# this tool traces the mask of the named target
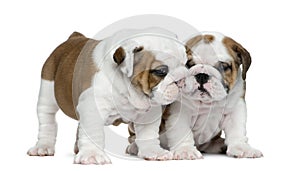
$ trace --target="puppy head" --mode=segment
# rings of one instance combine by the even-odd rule
[[[251,58],[249,52],[242,46],[231,38],[221,35],[223,34],[212,32],[214,33],[205,33],[194,37],[186,42],[186,50],[188,58],[186,65],[189,70],[191,76],[186,79],[186,86],[184,91],[193,98],[206,102],[218,101],[223,99],[231,92],[238,81],[242,81],[246,79],[246,75],[251,63]]]
[[[133,55],[132,59],[126,61],[122,64],[122,63],[125,59],[126,55],[126,53],[123,47],[120,47],[115,51],[114,56],[114,61],[119,65],[123,65],[120,69],[122,72],[126,73],[129,78],[130,78],[133,85],[140,90],[145,94],[149,96],[151,94],[151,90],[168,74],[169,70],[169,69],[168,65],[166,65],[161,61],[156,59],[154,54],[150,51],[144,50],[144,46],[138,46],[140,47],[135,47],[132,51]],[[127,61],[127,66],[125,67]],[[127,57],[130,58],[132,57]]]
[[[147,97],[157,104],[169,104],[176,100],[179,93],[179,89],[176,83],[185,77],[188,71],[184,66],[187,59],[184,46],[174,39],[168,37],[156,36],[152,35],[150,36],[146,35],[137,37],[124,44],[115,50],[113,57],[114,62],[120,67],[121,72],[129,78],[132,86],[138,91],[142,93]],[[181,74],[174,74],[179,73]]]

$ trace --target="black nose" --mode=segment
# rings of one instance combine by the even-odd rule
[[[209,79],[209,75],[204,73],[200,73],[196,75],[195,76],[196,80],[199,84],[203,85],[203,84],[207,83],[208,79]]]

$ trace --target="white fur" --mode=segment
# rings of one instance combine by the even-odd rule
[[[222,130],[224,130],[226,138],[225,142],[228,147],[227,153],[229,156],[246,157],[261,157],[263,153],[247,145],[246,128],[246,123],[247,113],[245,100],[242,98],[243,94],[243,81],[241,75],[241,70],[238,71],[238,78],[234,86],[230,91],[228,95],[221,83],[221,76],[216,69],[212,67],[219,61],[231,61],[232,59],[222,43],[224,36],[219,33],[202,33],[214,35],[215,39],[211,44],[200,42],[192,48],[194,54],[196,54],[195,60],[196,65],[190,69],[190,76],[185,79],[186,86],[183,90],[184,94],[182,98],[172,104],[170,111],[171,115],[166,122],[166,133],[162,136],[167,138],[161,138],[163,146],[167,146],[173,153],[177,155],[174,159],[191,159],[186,157],[186,153],[192,156],[191,158],[201,158],[201,155],[195,155],[191,149],[195,149],[194,145],[197,146],[208,142]],[[199,73],[205,73],[211,76],[207,84],[211,84],[215,83],[216,86],[207,91],[211,92],[211,97],[199,94],[198,88],[199,85],[193,76]],[[216,95],[212,95],[214,91],[217,91]],[[187,147],[189,148],[185,150],[181,150]],[[166,139],[168,141],[162,141]]]
[[[54,94],[54,83],[53,81],[43,80],[42,78],[40,89],[37,107],[37,112],[39,123],[39,128],[38,141],[36,145],[30,149],[28,150],[28,154],[36,156],[37,155],[41,156],[50,155],[54,155],[54,148],[56,140],[57,132],[57,124],[56,122],[55,115],[59,108],[56,102],[56,100]]]

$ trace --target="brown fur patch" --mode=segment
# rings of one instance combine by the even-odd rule
[[[205,43],[212,43],[214,39],[214,36],[212,35],[205,35],[203,36],[204,42]]]
[[[187,42],[185,46],[186,48],[186,52],[188,60],[192,60],[193,56],[192,58],[193,54],[192,56],[193,53],[192,50],[191,50],[193,46],[194,46],[203,39],[203,36],[202,35],[198,35],[192,38],[188,41]]]
[[[238,69],[238,64],[237,66],[235,62],[231,62],[231,69],[226,69],[228,70],[223,71],[223,78],[226,83],[229,87],[230,91],[232,89],[236,81],[237,77]]]
[[[135,123],[132,122],[128,123],[128,129],[129,135],[128,140],[130,144],[134,142],[135,142],[136,136],[134,128],[134,124]]]
[[[125,123],[122,118],[117,118],[119,119],[114,120],[112,124],[112,125],[117,126],[121,124],[121,123]]]
[[[77,106],[79,97],[81,93],[90,87],[91,87],[91,83],[92,79],[95,74],[95,73],[100,71],[94,62],[92,58],[92,54],[95,47],[100,41],[89,39],[81,51],[80,55],[77,59],[74,72],[73,75],[73,97],[74,107],[76,107]]]
[[[191,59],[187,60],[187,61],[185,65],[187,68],[190,68],[195,65],[195,62]]]
[[[74,32],[69,38],[69,39],[57,47],[52,53],[46,61],[43,67],[42,72],[42,79],[49,80],[54,80],[55,95],[58,105],[63,112],[70,117],[74,119],[78,119],[76,115],[75,108],[78,102],[78,98],[81,93],[91,85],[91,81],[92,77],[98,70],[94,64],[91,55],[94,48],[99,42],[95,40],[87,38],[80,33]]]
[[[156,60],[154,56],[151,52],[147,51],[141,51],[137,53],[135,53],[133,76],[132,77],[132,84],[139,89],[145,94],[150,95],[152,88],[156,86],[163,78],[161,77],[156,76],[150,73],[150,69],[154,69],[162,64],[163,63],[157,60]]]
[[[142,46],[138,46],[140,47],[136,47],[133,51],[133,53],[136,53],[141,51],[145,48]]]
[[[203,40],[204,40],[204,43],[212,43],[214,41],[215,37],[212,35],[198,35],[192,38],[188,41],[187,42],[185,46],[186,50],[187,57],[188,59],[186,65],[189,68],[194,65],[195,65],[194,61],[193,60],[193,53],[191,49],[198,43]]]
[[[224,45],[227,49],[229,53],[233,58],[235,62],[237,65],[238,67],[241,63],[243,65],[242,76],[242,77],[245,81],[246,77],[246,73],[248,70],[251,64],[251,57],[248,51],[241,45],[232,39],[228,37],[226,37],[223,39],[223,43]]]

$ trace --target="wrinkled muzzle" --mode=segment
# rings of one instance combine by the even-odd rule
[[[183,93],[190,98],[206,102],[218,101],[224,99],[227,94],[226,92],[226,88],[223,86],[222,81],[222,77],[218,70],[213,67],[214,66],[198,64],[189,69],[189,75],[185,80],[185,85],[182,89]]]

